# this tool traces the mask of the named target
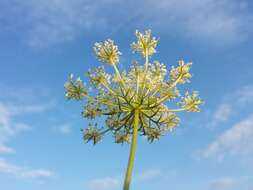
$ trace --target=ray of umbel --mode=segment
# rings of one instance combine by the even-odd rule
[[[72,73],[65,84],[66,98],[81,101],[84,106],[82,116],[93,121],[83,130],[83,138],[85,142],[92,141],[94,145],[99,142],[106,133],[112,133],[116,143],[131,143],[130,154],[124,182],[123,190],[129,190],[131,179],[137,143],[138,135],[145,136],[150,143],[158,139],[167,132],[172,130],[179,124],[180,120],[176,113],[181,111],[192,112],[200,112],[199,106],[203,103],[195,90],[191,93],[187,92],[182,96],[177,88],[178,85],[189,83],[192,76],[190,70],[192,63],[186,63],[182,60],[179,60],[177,66],[172,68],[168,72],[165,65],[156,60],[150,62],[150,58],[156,53],[156,49],[158,42],[156,38],[151,36],[151,31],[148,30],[143,33],[136,31],[136,41],[131,44],[132,51],[139,54],[143,57],[144,64],[140,64],[136,61],[133,62],[128,72],[124,71],[120,72],[117,67],[119,63],[121,53],[114,41],[109,39],[103,42],[95,43],[94,48],[95,55],[100,62],[112,66],[115,72],[112,74],[107,73],[102,65],[87,72],[91,87],[89,88],[84,84],[80,78],[74,79]],[[106,118],[106,127],[99,127],[94,118],[103,116]]]

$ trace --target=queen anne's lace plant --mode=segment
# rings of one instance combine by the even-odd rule
[[[95,144],[98,143],[107,132],[112,132],[114,138],[116,143],[131,143],[131,150],[124,185],[124,190],[128,190],[130,184],[134,158],[136,147],[138,134],[146,137],[149,142],[157,140],[167,132],[172,130],[179,124],[180,120],[176,113],[181,111],[192,112],[200,112],[199,106],[202,102],[195,90],[191,93],[187,92],[182,96],[177,88],[178,85],[190,82],[191,77],[190,70],[192,63],[186,63],[179,59],[177,67],[172,67],[170,71],[167,70],[165,65],[156,60],[152,62],[148,59],[156,52],[156,48],[158,41],[155,37],[151,37],[151,31],[149,30],[142,33],[136,30],[136,41],[131,44],[133,51],[139,53],[144,59],[145,64],[141,65],[135,60],[128,71],[123,71],[120,73],[116,66],[119,62],[120,53],[113,40],[107,40],[99,43],[95,43],[94,52],[100,62],[113,66],[115,73],[111,74],[107,73],[102,65],[88,72],[88,78],[93,88],[87,88],[80,78],[74,79],[72,74],[64,86],[66,91],[65,98],[84,101],[84,107],[82,113],[83,117],[94,121],[95,118],[104,116],[106,120],[106,125],[99,128],[97,123],[90,123],[88,127],[83,130],[83,138],[85,142],[91,141]]]

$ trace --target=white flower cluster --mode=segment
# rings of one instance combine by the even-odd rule
[[[150,68],[150,70],[153,74],[153,76],[158,76],[156,77],[160,80],[163,80],[167,73],[166,65],[163,65],[165,64],[158,62],[160,61],[155,61],[154,64],[149,64]]]
[[[99,61],[100,61],[107,64],[114,65],[112,64],[117,64],[119,61],[119,57],[121,54],[122,53],[118,50],[118,46],[114,44],[114,41],[110,39],[107,40],[99,43],[95,43],[94,47],[94,51]]]
[[[73,74],[71,74],[68,79],[68,81],[64,84],[65,92],[66,90],[65,96],[67,99],[71,99],[80,100],[84,98],[88,93],[86,88],[84,84],[80,78],[79,76],[76,80],[75,82]]]
[[[183,101],[179,102],[179,106],[180,104],[182,108],[183,108],[188,112],[198,112],[200,111],[199,106],[203,103],[199,97],[199,93],[197,91],[193,91],[191,95],[189,92],[187,92],[185,93],[185,97],[182,97],[182,100]]]
[[[106,72],[103,66],[100,66],[92,70],[89,70],[88,72],[88,76],[92,84],[93,84],[97,87],[100,87],[105,84],[110,84],[111,82],[111,78],[112,78],[110,74],[106,73]]]
[[[145,31],[145,34],[141,33],[137,29],[135,34],[137,38],[137,41],[132,43],[131,46],[134,52],[140,53],[143,57],[152,56],[155,52],[156,54],[156,49],[155,49],[157,45],[158,41],[155,37],[153,37],[151,39],[151,30],[149,30]]]
[[[192,76],[189,71],[190,71],[190,70],[192,63],[193,62],[190,62],[186,64],[185,64],[183,60],[179,60],[181,61],[178,61],[179,66],[175,68],[176,67],[172,67],[171,71],[170,72],[171,81],[173,82],[177,82],[179,84],[183,84],[187,82],[190,82],[190,80],[189,80]]]
[[[150,62],[150,56],[156,53],[157,39],[151,36],[151,31],[149,30],[144,33],[136,32],[136,42],[132,43],[133,50],[141,54],[145,59],[145,64],[140,64],[135,61],[128,72],[124,71],[120,72],[117,67],[116,63],[118,63],[120,53],[117,47],[111,39],[95,44],[94,50],[98,59],[102,62],[112,65],[114,70],[114,74],[108,74],[105,70],[104,66],[100,66],[88,71],[89,82],[96,88],[88,95],[85,87],[79,77],[75,82],[72,75],[71,75],[68,81],[65,85],[67,99],[73,99],[80,100],[86,95],[87,101],[82,112],[83,117],[89,119],[94,119],[102,116],[106,116],[106,127],[99,130],[95,127],[93,131],[91,125],[88,130],[84,131],[84,137],[87,141],[91,140],[96,144],[107,131],[112,131],[115,139],[115,143],[121,143],[128,142],[133,132],[133,124],[136,110],[138,110],[139,124],[138,133],[147,137],[151,143],[167,132],[179,125],[180,120],[176,113],[181,111],[196,112],[200,111],[199,107],[202,102],[195,90],[192,94],[186,93],[180,102],[181,95],[177,87],[179,84],[183,84],[190,81],[191,76],[190,71],[192,62],[186,63],[182,60],[178,61],[178,66],[173,68],[167,72],[166,65],[157,61]],[[170,106],[174,105],[180,105],[172,109],[165,103],[170,101]]]

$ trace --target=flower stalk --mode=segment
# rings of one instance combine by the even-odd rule
[[[132,178],[132,174],[134,163],[135,156],[136,152],[137,142],[138,135],[139,119],[139,111],[137,108],[134,113],[134,120],[133,133],[132,137],[131,148],[128,163],[128,165],[125,177],[124,186],[123,190],[129,190],[130,186],[131,178]]]

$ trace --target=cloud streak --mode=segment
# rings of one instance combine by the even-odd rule
[[[43,169],[30,169],[23,167],[18,166],[9,162],[5,160],[0,158],[0,173],[2,173],[10,175],[17,177],[26,178],[46,178],[51,177],[55,174],[52,171]]]
[[[253,154],[253,142],[252,138],[253,132],[253,110],[251,105],[253,105],[253,85],[249,85],[241,88],[229,94],[224,96],[223,100],[211,116],[210,123],[207,122],[207,127],[214,129],[215,127],[219,127],[228,122],[231,118],[236,119],[235,123],[229,128],[224,131],[210,143],[208,145],[204,150],[200,151],[202,156],[206,158],[214,158],[221,162],[226,156],[241,156],[246,157]],[[242,119],[237,119],[240,117]]]
[[[230,177],[226,176],[228,177],[223,177],[212,181],[209,185],[209,189],[211,190],[215,189],[216,190],[225,190],[230,189],[234,187],[238,184],[238,179],[233,177]]]
[[[10,104],[2,103],[0,100],[0,153],[13,153],[16,151],[12,148],[6,145],[10,140],[21,132],[26,131],[31,129],[32,128],[28,125],[24,123],[19,121],[15,121],[16,116],[21,116],[26,114],[30,114],[41,113],[48,109],[52,106],[51,103],[47,104],[36,104],[24,105]]]
[[[119,179],[111,177],[105,177],[103,178],[93,179],[88,182],[87,186],[89,190],[109,190],[116,189],[120,186],[120,182]]]
[[[156,27],[163,28],[164,32],[171,31],[176,31],[183,35],[187,37],[193,38],[200,39],[211,42],[213,40],[214,43],[228,44],[240,41],[247,36],[239,35],[242,31],[249,30],[248,24],[249,24],[252,17],[247,9],[247,5],[245,1],[240,2],[233,0],[222,0],[218,2],[214,0],[184,0],[180,1],[172,0],[169,1],[165,0],[160,0],[155,3],[153,1],[149,1],[149,10],[151,13],[147,18],[152,20]],[[243,12],[243,14],[237,14],[236,11]]]
[[[148,169],[150,170],[146,170],[142,172],[138,175],[137,176],[137,180],[140,181],[145,181],[152,180],[160,176],[161,176],[162,173],[160,169]]]
[[[57,126],[53,127],[53,130],[59,133],[64,135],[68,135],[68,134],[72,133],[72,126],[69,124],[64,124]]]
[[[120,175],[120,177],[111,177],[109,176],[101,178],[92,179],[86,182],[86,187],[90,190],[109,190],[118,189],[122,184],[121,182],[124,177],[123,175]],[[151,181],[162,175],[162,171],[159,169],[152,168],[143,171],[137,174],[133,178],[133,184],[137,182],[138,183],[146,182]]]
[[[214,157],[218,159],[219,160],[223,160],[226,154],[227,155],[249,155],[253,154],[253,140],[252,135],[253,137],[253,115],[252,113],[249,117],[241,121],[236,124],[231,128],[227,130],[223,133],[211,143],[209,145],[204,154],[205,157]]]
[[[0,144],[0,153],[15,153],[15,150],[14,149],[7,146],[3,144]]]
[[[14,0],[15,3],[10,4],[6,3],[1,7],[8,7],[9,12],[2,13],[8,17],[2,16],[15,32],[18,26],[25,34],[29,34],[28,39],[28,43],[34,47],[45,47],[58,44],[76,39],[82,34],[88,33],[95,30],[99,30],[115,32],[119,32],[127,25],[133,27],[140,26],[145,28],[150,27],[154,28],[165,34],[173,34],[176,32],[183,37],[191,39],[201,39],[209,42],[223,45],[240,42],[245,39],[251,34],[252,28],[250,24],[252,20],[252,15],[250,12],[246,1],[226,0],[221,0],[218,2],[214,0],[184,0],[180,1],[172,0],[160,0],[154,1],[150,0],[146,1],[142,0],[138,1],[129,0],[127,4],[124,2],[113,0],[92,1],[88,0],[76,0],[72,1],[64,0],[34,0],[22,1]],[[17,18],[14,23],[13,17]]]
[[[249,105],[253,105],[253,85],[249,85],[241,88],[237,90],[236,91],[224,96],[223,100],[213,113],[211,117],[211,122],[210,122],[206,125],[211,128],[215,128],[229,120],[232,116],[234,116],[240,112],[242,110],[246,111],[244,110],[248,109],[248,111],[253,111],[253,110],[252,108],[251,110]]]

